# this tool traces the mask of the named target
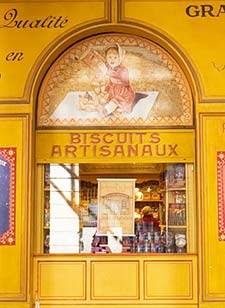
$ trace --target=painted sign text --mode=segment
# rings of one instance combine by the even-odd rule
[[[221,17],[225,12],[225,5],[214,5],[205,4],[201,5],[190,5],[187,7],[186,8],[186,14],[190,17]]]
[[[4,13],[2,17],[0,17],[0,28],[10,28],[23,29],[27,28],[34,29],[44,29],[42,28],[49,29],[64,28],[65,26],[68,22],[69,21],[67,17],[49,15],[45,17],[36,19],[24,19],[19,17],[19,14],[17,9],[16,8],[12,8]]]
[[[109,133],[73,133],[69,134],[70,138],[68,144],[63,145],[59,144],[53,144],[51,151],[51,157],[54,158],[65,157],[69,158],[86,157],[147,157],[153,156],[158,157],[174,157],[178,156],[178,144],[169,144],[161,142],[161,138],[159,133],[134,132],[116,133]]]

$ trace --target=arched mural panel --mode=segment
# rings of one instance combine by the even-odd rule
[[[97,35],[79,42],[75,44],[66,51],[56,60],[47,73],[41,86],[38,98],[38,108],[37,127],[42,128],[106,127],[141,127],[145,126],[168,127],[187,127],[193,125],[193,105],[191,91],[186,78],[181,68],[166,50],[149,40],[129,34],[110,33]]]

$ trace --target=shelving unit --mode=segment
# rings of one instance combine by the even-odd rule
[[[174,239],[174,244],[177,252],[185,252],[190,251],[194,249],[193,228],[189,227],[194,225],[194,200],[193,183],[194,179],[193,174],[193,164],[185,164],[180,163],[176,164],[168,164],[165,169],[165,180],[163,192],[164,196],[166,217],[164,229],[165,228],[167,235],[169,232]]]

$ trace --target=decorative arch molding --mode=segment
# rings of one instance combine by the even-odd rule
[[[38,128],[60,127],[61,128],[89,126],[93,127],[106,126],[112,126],[116,127],[127,126],[169,127],[173,126],[186,127],[193,126],[193,101],[197,101],[198,87],[198,82],[195,76],[194,70],[188,60],[180,49],[162,35],[156,31],[144,30],[137,26],[111,25],[99,25],[76,33],[72,32],[61,39],[54,42],[47,52],[46,52],[38,59],[32,84],[30,91],[31,101],[35,107],[38,100]],[[175,115],[168,119],[168,115],[158,115],[160,119],[155,119],[153,115],[150,120],[143,119],[127,121],[117,119],[113,121],[89,121],[89,122],[77,119],[73,120],[57,119],[51,120],[47,120],[56,107],[57,102],[50,106],[49,112],[46,112],[46,101],[50,102],[51,98],[47,89],[52,75],[55,68],[58,75],[63,72],[59,70],[60,64],[67,62],[71,55],[75,56],[77,60],[88,50],[92,48],[98,49],[103,56],[103,50],[107,44],[117,43],[117,40],[128,56],[133,47],[133,56],[135,55],[134,49],[143,47],[160,60],[162,65],[168,68],[166,70],[172,74],[181,95],[181,100],[185,101],[188,100],[188,105],[182,102],[182,106],[184,113],[182,117]],[[57,82],[55,77],[51,86],[56,89],[60,83],[60,77]],[[185,84],[185,95],[181,93],[181,84]],[[69,92],[79,92],[78,89],[68,89]],[[126,37],[130,43],[127,45],[130,50],[126,50]],[[115,38],[113,43],[112,38]],[[136,41],[136,46],[133,42]]]

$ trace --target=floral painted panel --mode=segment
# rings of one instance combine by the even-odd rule
[[[16,193],[16,148],[9,147],[11,148],[0,148],[0,245],[15,245],[15,215]]]

